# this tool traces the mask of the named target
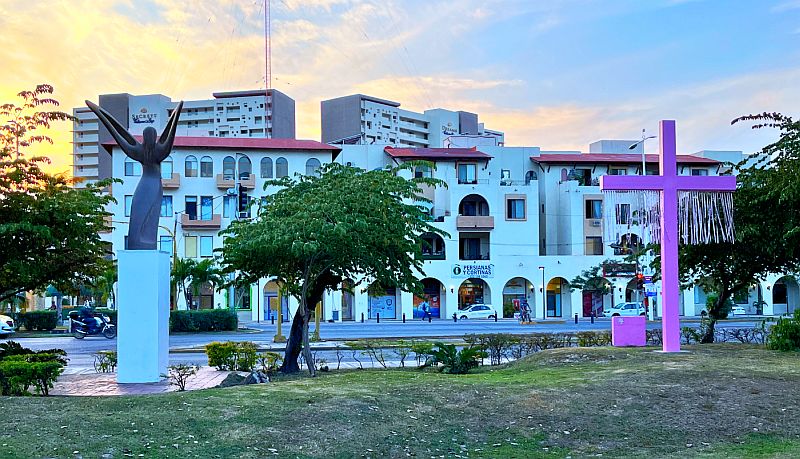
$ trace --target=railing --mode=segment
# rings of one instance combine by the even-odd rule
[[[457,217],[456,225],[458,229],[494,229],[494,216],[465,216],[461,215]]]
[[[233,177],[228,178],[221,174],[217,174],[216,179],[217,189],[227,189],[234,188],[236,181]],[[238,181],[244,189],[255,189],[255,178],[254,174],[250,173],[246,178],[241,178]]]
[[[486,253],[475,255],[470,255],[460,254],[459,260],[466,261],[491,260],[490,259],[490,255],[488,252]]]
[[[181,183],[180,174],[176,172],[173,172],[170,178],[166,178],[162,177],[162,189],[175,189],[179,188]]]
[[[181,216],[181,227],[189,229],[219,229],[221,226],[221,214],[212,214],[212,219],[191,219],[189,215],[184,212]]]
[[[471,180],[464,180],[458,179],[458,184],[472,185],[483,184],[488,184],[490,180],[486,179],[476,179],[469,181]]]

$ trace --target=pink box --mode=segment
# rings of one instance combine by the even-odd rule
[[[646,318],[643,316],[617,316],[612,318],[612,345],[617,347],[634,346],[646,346]]]

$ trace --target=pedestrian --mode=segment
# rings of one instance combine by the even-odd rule
[[[420,309],[422,310],[422,320],[424,321],[428,319],[428,318],[432,316],[429,310],[429,306],[427,302],[423,301],[420,305]]]

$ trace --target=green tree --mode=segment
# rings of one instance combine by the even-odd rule
[[[182,292],[186,299],[188,309],[192,309],[193,300],[195,296],[199,296],[201,286],[206,283],[210,283],[215,290],[223,285],[224,283],[221,271],[215,264],[214,259],[204,259],[199,262],[190,258],[176,258],[173,264],[171,274],[171,282],[176,295],[176,304],[179,296]]]
[[[785,115],[765,113],[738,118],[732,122],[755,121],[754,129],[770,127],[779,129],[779,139],[736,166],[738,188],[734,193],[734,210],[735,242],[682,246],[680,253],[681,279],[686,282],[696,280],[705,290],[716,294],[716,301],[707,306],[709,322],[701,342],[713,342],[715,321],[726,317],[729,301],[736,292],[747,288],[771,273],[796,272],[800,266],[800,183],[797,179],[800,175],[800,124]]]
[[[309,346],[308,326],[311,309],[321,300],[325,289],[336,289],[344,279],[369,279],[386,288],[396,287],[422,295],[422,286],[419,280],[423,266],[421,234],[427,232],[446,234],[429,224],[430,217],[422,203],[430,202],[421,196],[420,184],[435,186],[443,184],[439,179],[401,177],[423,162],[408,162],[396,167],[383,170],[367,171],[334,163],[323,166],[319,175],[301,176],[268,182],[266,186],[276,185],[281,187],[260,210],[257,218],[249,222],[235,222],[222,233],[226,236],[222,252],[222,267],[227,272],[237,271],[239,282],[253,283],[260,278],[274,277],[284,285],[287,293],[296,297],[299,303],[287,341],[285,356],[281,371],[287,373],[299,372],[298,357],[302,351],[310,373],[314,376],[315,370]]]
[[[19,105],[8,103],[0,106],[0,120],[9,120],[0,127],[0,248],[0,302],[8,300],[25,291],[41,291],[51,284],[60,291],[71,291],[75,285],[88,282],[100,275],[109,263],[105,258],[110,248],[99,236],[100,231],[107,229],[106,218],[111,216],[104,208],[114,200],[104,190],[111,182],[105,181],[87,185],[79,189],[73,188],[69,178],[44,172],[40,165],[50,162],[46,157],[26,157],[26,150],[36,143],[53,143],[44,132],[54,122],[72,119],[69,114],[48,109],[58,105],[57,101],[48,96],[54,92],[50,85],[38,85],[35,90],[18,93],[23,102]]]

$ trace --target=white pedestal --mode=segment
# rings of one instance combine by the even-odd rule
[[[169,347],[169,332],[168,327],[169,313],[170,259],[169,253],[153,250],[118,250],[118,329],[117,348],[118,356],[117,379],[118,383],[139,383],[158,382],[167,370]]]

